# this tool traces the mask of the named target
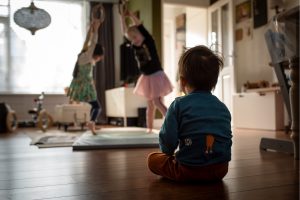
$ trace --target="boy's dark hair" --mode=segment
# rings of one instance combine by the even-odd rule
[[[201,45],[189,49],[182,55],[179,61],[179,76],[185,79],[188,85],[192,87],[196,90],[212,91],[216,86],[220,70],[223,68],[223,61],[221,57],[205,46]]]
[[[96,44],[93,54],[93,56],[100,56],[104,55],[104,47],[100,44]]]

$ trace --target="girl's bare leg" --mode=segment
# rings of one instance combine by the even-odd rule
[[[159,110],[163,116],[165,116],[167,111],[167,107],[163,104],[162,99],[163,98],[159,97],[154,99],[153,100],[154,104]]]
[[[147,115],[147,128],[148,128],[147,132],[151,132],[153,127],[154,115],[155,110],[154,101],[152,100],[148,100]]]
[[[95,122],[93,121],[89,121],[87,124],[88,128],[89,128],[93,135],[97,135],[96,134]]]

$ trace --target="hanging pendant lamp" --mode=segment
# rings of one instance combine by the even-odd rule
[[[33,36],[37,30],[45,28],[50,25],[51,21],[51,17],[50,17],[49,13],[42,9],[36,7],[32,1],[29,7],[24,7],[18,10],[14,13],[14,20],[16,24],[30,31]]]

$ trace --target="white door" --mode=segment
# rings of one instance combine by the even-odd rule
[[[232,0],[220,0],[209,7],[208,12],[208,44],[214,51],[223,55],[224,61],[224,67],[220,74],[217,86],[216,87],[214,93],[218,98],[226,104],[230,111],[232,111],[232,95],[235,91],[234,69],[233,51],[234,46],[233,31],[233,5]]]

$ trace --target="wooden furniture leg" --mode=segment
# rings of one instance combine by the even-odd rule
[[[291,82],[290,93],[290,99],[292,119],[291,129],[292,131],[291,137],[293,141],[294,147],[294,157],[295,159],[299,159],[299,57],[293,57],[290,61],[290,70],[291,68],[290,75]]]

